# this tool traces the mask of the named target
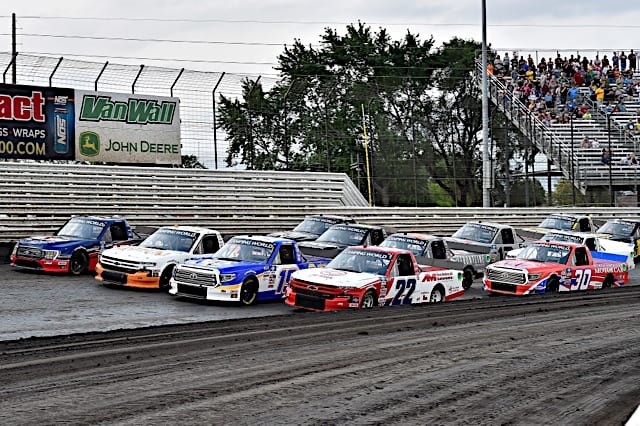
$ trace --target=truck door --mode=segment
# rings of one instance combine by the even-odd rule
[[[576,247],[572,256],[571,264],[572,268],[572,272],[570,289],[571,291],[588,290],[592,277],[592,269],[590,264],[589,266],[589,258],[586,247]]]
[[[411,256],[404,254],[399,254],[396,258],[391,274],[393,278],[393,280],[387,292],[385,304],[388,305],[393,305],[412,304],[412,297],[416,288],[416,284],[417,278]]]
[[[270,270],[269,279],[267,291],[273,291],[277,294],[282,294],[283,296],[287,287],[292,273],[299,269],[295,259],[293,246],[290,244],[282,244],[274,258]]]

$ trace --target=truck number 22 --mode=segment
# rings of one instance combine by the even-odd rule
[[[416,279],[408,279],[406,280],[402,279],[396,281],[395,288],[397,291],[391,303],[393,305],[407,304],[411,304],[411,296],[415,289],[416,285]],[[407,293],[402,297],[406,289]],[[399,300],[402,298],[404,300]]]
[[[581,269],[576,271],[575,282],[572,282],[570,289],[573,291],[578,290],[586,290],[590,282],[591,278],[592,271],[589,269]]]

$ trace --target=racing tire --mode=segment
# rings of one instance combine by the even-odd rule
[[[360,307],[362,309],[369,309],[373,308],[376,304],[376,296],[374,291],[370,290],[368,290],[364,295],[361,302]]]
[[[613,287],[614,281],[614,277],[611,275],[607,275],[604,280],[603,283],[602,288],[604,289]]]
[[[465,291],[470,289],[473,283],[474,278],[474,274],[473,269],[469,266],[468,266],[463,269],[463,275],[462,286]]]
[[[242,285],[241,288],[239,301],[242,306],[249,306],[255,304],[257,300],[258,290],[258,286],[256,282],[252,280],[245,280]]]
[[[159,289],[164,292],[168,292],[170,289],[170,284],[169,282],[172,276],[173,272],[173,270],[175,266],[172,266],[165,268],[161,274],[159,280]]]
[[[89,261],[88,257],[86,253],[82,251],[76,251],[72,256],[69,262],[69,273],[72,275],[81,275],[87,272]]]
[[[559,292],[559,281],[557,277],[551,277],[547,283],[545,293],[555,293]]]
[[[441,286],[436,286],[432,291],[429,296],[429,302],[432,303],[441,303],[445,301],[444,292],[444,291]]]

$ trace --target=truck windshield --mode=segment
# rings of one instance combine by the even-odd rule
[[[550,244],[534,244],[523,249],[518,258],[532,261],[543,262],[547,262],[563,264],[567,262],[571,250],[569,247]]]
[[[633,224],[624,222],[607,221],[597,232],[612,235],[619,235],[630,236],[633,231]]]
[[[234,237],[225,244],[215,255],[216,258],[226,260],[241,261],[263,263],[267,263],[271,256],[275,248],[274,244],[262,241],[243,238]]]
[[[571,218],[552,216],[545,219],[540,223],[539,227],[549,229],[568,230],[572,230],[575,223],[577,222]]]
[[[106,225],[106,222],[85,218],[73,218],[66,223],[58,232],[56,235],[61,236],[85,239],[98,239]]]
[[[452,235],[452,237],[456,238],[469,240],[487,244],[493,242],[495,235],[498,231],[497,228],[483,224],[477,223],[467,223]]]
[[[197,233],[178,229],[160,229],[140,243],[140,247],[151,248],[161,250],[168,250],[184,252],[189,252],[197,237]]]
[[[400,235],[395,235],[387,238],[380,244],[380,247],[397,248],[411,251],[415,256],[423,256],[425,249],[427,246],[428,242],[423,240],[406,236]]]
[[[347,271],[356,272],[362,272],[380,275],[385,275],[392,258],[392,254],[377,251],[353,249],[347,249],[334,258],[326,267]]]
[[[357,228],[346,226],[333,226],[321,235],[316,241],[337,243],[349,246],[358,245],[362,244],[362,243],[366,234],[366,229]]]
[[[326,219],[317,217],[307,217],[297,226],[294,229],[295,232],[302,232],[320,235],[325,232],[328,228],[334,224],[334,223]]]

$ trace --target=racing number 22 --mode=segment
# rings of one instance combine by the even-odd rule
[[[591,269],[580,269],[576,271],[575,282],[572,282],[570,289],[573,291],[578,290],[585,290],[587,289],[591,279]]]
[[[416,279],[408,279],[406,280],[402,279],[396,281],[395,288],[397,291],[391,303],[392,305],[407,304],[411,304],[411,296],[415,290],[416,284]],[[406,293],[403,297],[403,295],[406,289]],[[401,301],[400,299],[404,299]]]

